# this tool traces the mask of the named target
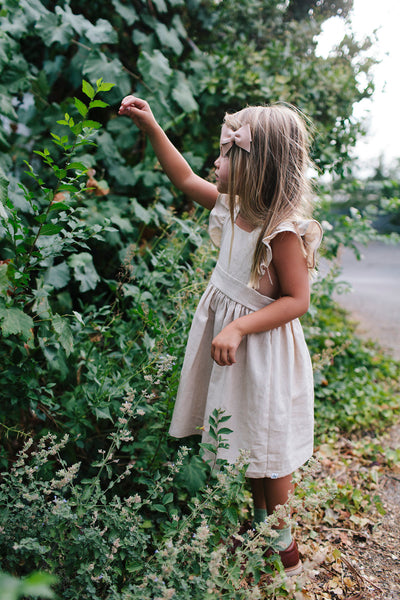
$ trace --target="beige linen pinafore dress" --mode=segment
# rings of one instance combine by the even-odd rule
[[[253,478],[271,477],[276,478],[290,474],[309,459],[313,451],[313,379],[311,361],[299,320],[295,319],[284,325],[265,332],[247,335],[242,339],[236,354],[236,363],[229,366],[219,366],[211,359],[211,344],[214,337],[233,320],[262,308],[275,301],[248,286],[253,254],[259,231],[246,232],[235,224],[231,249],[232,227],[226,197],[220,195],[210,215],[209,232],[213,242],[220,250],[218,261],[194,316],[190,332],[169,435],[179,438],[201,433],[204,442],[214,443],[209,435],[209,417],[216,407],[232,417],[224,425],[234,431],[228,437],[229,449],[218,449],[218,457],[234,464],[243,449],[249,457],[246,476]],[[309,266],[314,265],[316,251],[321,241],[322,229],[315,220],[284,222],[264,242],[267,249],[267,268],[272,259],[271,240],[278,232],[294,231],[302,241]]]

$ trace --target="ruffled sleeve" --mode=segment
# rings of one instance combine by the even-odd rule
[[[229,212],[228,199],[226,194],[220,194],[217,198],[214,208],[211,210],[209,218],[209,234],[212,242],[215,246],[219,248],[221,244],[222,230],[224,224],[227,218],[229,218]]]
[[[323,232],[321,225],[315,220],[301,220],[294,222],[283,222],[269,235],[264,238],[263,242],[266,248],[266,258],[261,265],[262,268],[267,269],[272,259],[272,251],[270,243],[277,234],[286,231],[290,231],[296,234],[301,240],[305,257],[306,257],[307,265],[309,269],[314,269],[316,265],[316,257],[317,251],[321,243]]]

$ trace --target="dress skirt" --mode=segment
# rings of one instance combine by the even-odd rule
[[[170,435],[179,438],[201,433],[203,442],[216,444],[209,434],[209,418],[215,409],[220,409],[231,418],[223,424],[233,432],[225,436],[230,448],[219,448],[217,457],[235,463],[243,450],[248,455],[246,476],[253,478],[278,478],[290,474],[310,458],[313,451],[313,386],[312,365],[300,322],[296,319],[284,325],[268,331],[245,336],[237,349],[236,363],[229,366],[219,366],[211,359],[211,344],[214,337],[227,325],[237,318],[260,309],[274,301],[253,289],[231,275],[217,263],[208,286],[201,299],[192,322],[174,411],[170,428]]]

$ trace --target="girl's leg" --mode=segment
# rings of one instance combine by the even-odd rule
[[[266,510],[269,515],[273,513],[277,505],[284,505],[288,499],[289,493],[293,491],[292,474],[284,477],[276,479],[266,478],[254,479],[250,479],[251,488],[254,506],[255,510]],[[278,528],[284,527],[286,525],[281,521]]]
[[[254,508],[261,509],[267,509],[264,487],[264,478],[257,479],[249,479],[250,483],[253,500]]]
[[[267,518],[268,514],[267,507],[264,490],[264,478],[258,479],[250,479],[251,488],[253,500],[254,509],[254,513],[252,525],[254,527],[257,523],[261,523]]]
[[[254,506],[254,515],[253,526],[265,520],[268,515],[272,515],[278,505],[283,505],[288,501],[289,493],[293,491],[292,474],[284,477],[276,479],[267,478],[257,479],[250,479],[252,493]],[[279,531],[279,535],[271,541],[271,545],[276,550],[284,550],[290,546],[292,542],[291,527],[281,518],[275,528]]]
[[[262,480],[264,485],[264,494],[266,506],[269,515],[273,513],[278,505],[283,505],[288,501],[289,493],[293,492],[294,488],[292,480],[292,474],[278,479],[265,478]],[[283,520],[280,520],[278,527],[280,529],[287,526]]]
[[[267,478],[257,479],[250,479],[250,482],[254,505],[254,523],[264,521],[268,513],[272,515],[278,505],[284,505],[288,500],[289,495],[294,489],[292,478],[292,474],[284,477],[276,479]],[[291,526],[286,524],[281,518],[276,528],[277,532],[277,536],[272,539],[266,541],[269,553],[275,553],[279,552],[285,572],[290,575],[298,574],[302,568],[297,546],[296,542],[292,539]],[[265,518],[261,518],[263,513]]]

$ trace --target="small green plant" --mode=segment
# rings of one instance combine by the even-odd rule
[[[29,212],[29,219],[8,199],[7,190],[8,182],[3,172],[0,178],[0,222],[2,237],[2,261],[0,265],[0,327],[4,337],[19,335],[26,344],[27,349],[34,349],[48,342],[49,338],[55,338],[68,357],[73,347],[73,334],[68,319],[53,311],[49,297],[55,286],[54,279],[67,276],[70,267],[87,279],[90,275],[95,278],[91,256],[85,252],[77,255],[77,249],[87,248],[87,242],[93,238],[102,239],[101,234],[106,228],[98,225],[88,226],[84,220],[84,212],[79,206],[79,200],[86,191],[87,167],[75,158],[80,151],[93,143],[93,135],[101,124],[86,117],[91,109],[109,106],[103,101],[95,98],[97,94],[110,90],[114,86],[99,79],[96,90],[87,82],[83,80],[82,91],[89,98],[88,106],[76,97],[73,102],[81,117],[77,120],[68,114],[57,123],[69,130],[63,135],[51,133],[54,143],[61,153],[58,161],[49,149],[35,150],[49,170],[47,182],[37,174],[32,166],[27,163],[28,174],[36,184],[32,190],[20,184]],[[80,319],[79,314],[75,313],[75,319]]]
[[[228,439],[224,436],[233,433],[233,431],[227,427],[221,425],[230,420],[231,416],[224,414],[226,410],[215,408],[209,417],[209,426],[207,434],[211,441],[199,443],[202,451],[202,458],[209,464],[211,472],[217,467],[227,463],[225,459],[218,458],[219,450],[229,448],[229,444]]]

